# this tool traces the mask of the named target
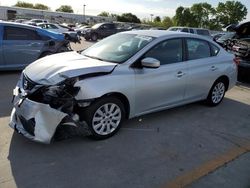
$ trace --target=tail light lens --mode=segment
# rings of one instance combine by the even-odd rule
[[[238,66],[240,63],[240,58],[236,57],[233,59],[235,64]]]

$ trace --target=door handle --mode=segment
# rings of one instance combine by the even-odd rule
[[[215,66],[211,66],[210,70],[213,71],[217,70],[218,68]]]
[[[177,74],[178,79],[179,78],[185,75],[186,74],[181,71],[178,71]]]

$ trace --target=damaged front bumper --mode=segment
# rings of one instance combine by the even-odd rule
[[[29,100],[28,98],[21,98],[20,95],[14,95],[14,101],[13,99],[14,106],[11,115],[10,123],[10,127],[11,127],[21,134],[28,138],[38,142],[46,143],[50,143],[53,137],[57,127],[67,115],[67,114],[52,108],[48,105]]]
[[[39,101],[35,101],[29,98],[25,92],[22,86],[23,80],[21,79],[18,83],[16,87],[13,91],[13,108],[9,125],[19,133],[28,138],[34,141],[49,144],[60,126],[60,130],[67,128],[68,134],[63,136],[67,138],[74,135],[86,136],[91,134],[85,121],[80,121],[79,116],[76,114],[63,112],[59,107],[58,109],[51,107],[51,104],[46,104]],[[59,136],[60,140],[64,137]]]

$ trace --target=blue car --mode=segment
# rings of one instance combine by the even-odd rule
[[[71,49],[68,41],[66,40],[64,35],[62,34],[52,32],[36,27],[23,24],[6,22],[0,22],[0,70],[21,70],[27,65],[40,58],[48,55],[61,52],[70,51]]]

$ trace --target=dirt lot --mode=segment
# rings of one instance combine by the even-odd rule
[[[173,109],[147,115],[127,121],[117,135],[107,140],[96,141],[85,138],[75,138],[53,143],[49,145],[44,145],[32,142],[14,132],[8,126],[11,104],[12,91],[21,72],[0,73],[0,83],[1,87],[0,98],[0,188],[15,187],[23,188],[44,187],[93,187],[97,188],[137,187],[145,188],[158,187],[209,187],[246,188],[250,186],[250,139],[250,85],[239,84],[227,93],[225,99],[218,107],[212,108],[196,103]],[[72,46],[80,50],[93,43],[84,43]]]

